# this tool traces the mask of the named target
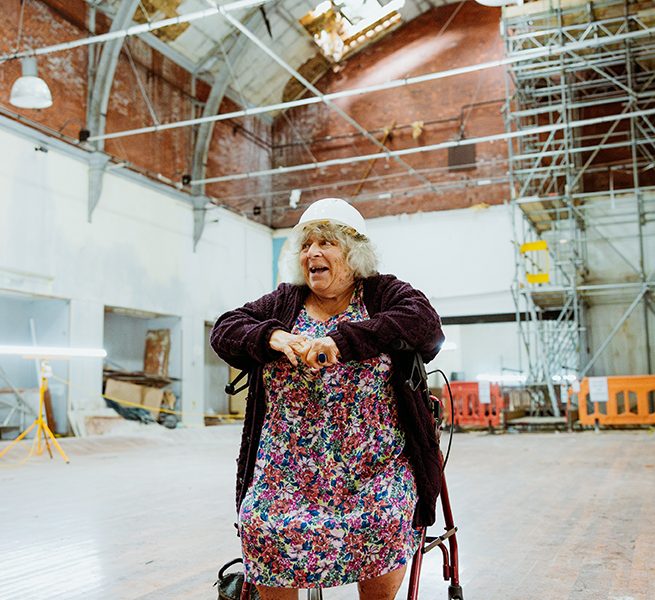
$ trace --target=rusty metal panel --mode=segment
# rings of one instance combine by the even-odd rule
[[[148,330],[146,335],[144,361],[144,373],[151,375],[156,375],[162,377],[168,377],[168,372],[170,348],[170,329],[160,329],[158,330]]]

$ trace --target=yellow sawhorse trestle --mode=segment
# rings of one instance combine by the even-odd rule
[[[66,454],[50,429],[44,417],[44,411],[45,395],[48,388],[48,377],[51,373],[49,364],[45,360],[41,360],[40,367],[39,406],[37,416],[27,429],[26,429],[4,449],[0,453],[0,459],[22,440],[36,427],[36,432],[33,443],[27,458],[28,459],[34,454],[41,455],[45,446],[51,458],[53,457],[50,441],[54,446],[66,463],[70,462]]]

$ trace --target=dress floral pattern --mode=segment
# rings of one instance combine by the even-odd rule
[[[301,363],[294,368],[285,357],[267,365],[263,373],[268,407],[262,431],[252,482],[242,503],[239,518],[246,579],[256,584],[277,587],[311,588],[337,586],[382,575],[404,565],[418,547],[419,532],[411,526],[416,500],[416,487],[410,464],[403,454],[404,436],[398,425],[395,398],[391,384],[391,359],[383,354],[372,359],[342,363],[313,372]],[[361,286],[357,286],[350,305],[346,311],[323,322],[313,319],[303,308],[292,331],[310,337],[324,337],[342,321],[361,321],[369,318],[362,300]]]

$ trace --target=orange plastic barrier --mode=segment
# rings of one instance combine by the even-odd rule
[[[502,409],[506,406],[498,384],[490,384],[490,403],[480,403],[478,382],[468,382],[456,381],[450,383],[454,402],[454,425],[465,427],[496,427],[500,426]],[[446,421],[450,424],[450,403],[445,388],[443,394],[446,407]]]
[[[655,424],[655,376],[649,375],[642,376],[618,376],[607,377],[608,387],[608,402],[592,402],[589,393],[589,378],[583,378],[578,396],[579,422],[584,425],[594,425],[597,419],[599,425],[650,425]]]

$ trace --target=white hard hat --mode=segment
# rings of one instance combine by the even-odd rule
[[[324,198],[313,203],[307,208],[300,218],[299,222],[293,229],[300,230],[306,225],[313,222],[327,221],[337,223],[352,228],[359,234],[363,236],[367,236],[365,220],[359,211],[345,200],[338,198]]]

